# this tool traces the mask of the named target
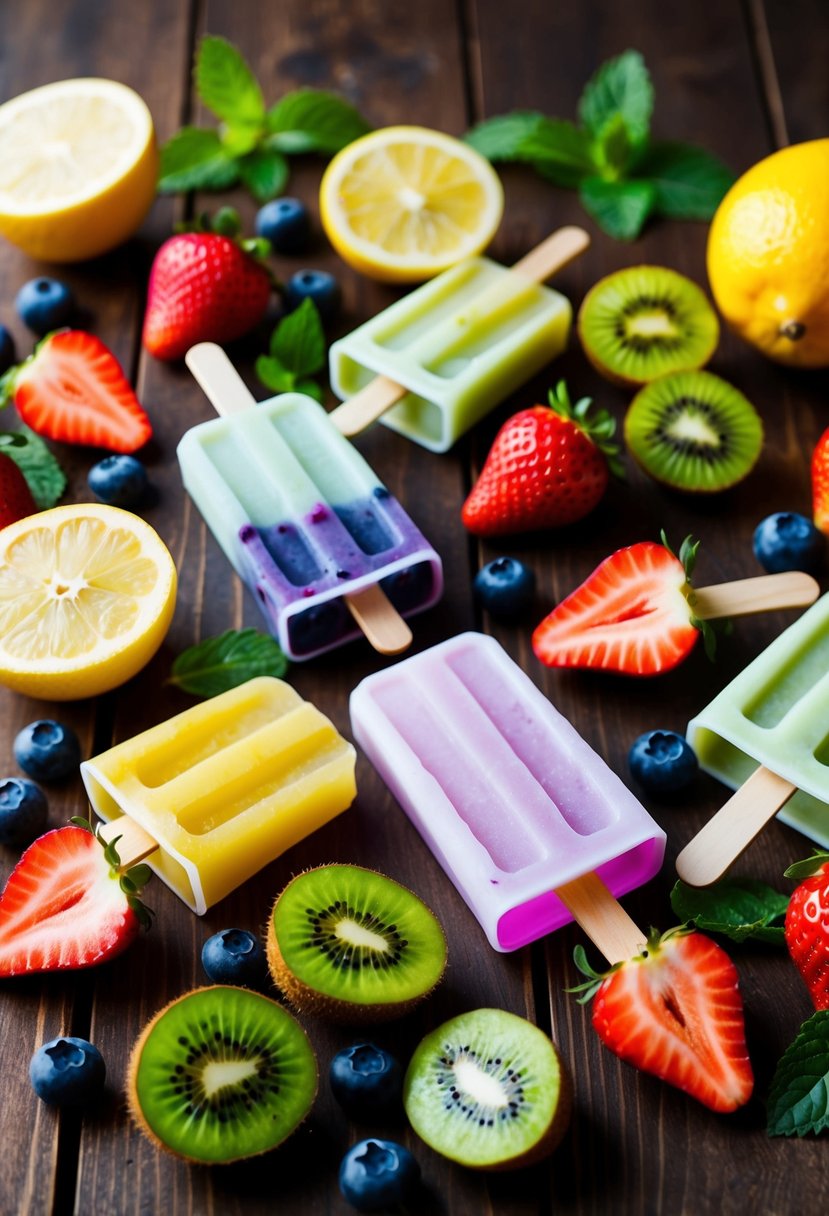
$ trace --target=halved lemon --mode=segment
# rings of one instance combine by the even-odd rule
[[[26,92],[0,106],[0,233],[31,256],[53,262],[75,262],[96,256],[120,244],[136,231],[151,206],[156,191],[158,157],[151,115],[145,103],[133,90],[117,82],[95,77],[60,81]]]
[[[481,251],[490,242],[500,222],[504,202],[501,181],[489,162],[471,147],[443,133],[412,125],[379,129],[351,143],[335,156],[324,174],[320,189],[320,211],[323,227],[334,248],[347,263],[366,276],[388,282],[420,282]]]
[[[120,685],[138,672],[156,652],[167,633],[175,605],[177,578],[173,559],[160,537],[142,518],[118,508],[97,503],[61,506],[22,519],[0,530],[0,683],[23,693],[51,700],[74,700],[96,695]]]

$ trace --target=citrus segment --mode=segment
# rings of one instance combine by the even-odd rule
[[[0,683],[30,695],[58,700],[77,699],[108,691],[130,678],[153,656],[167,632],[175,604],[176,570],[168,550],[153,529],[140,518],[117,508],[92,503],[55,508],[26,518],[0,531]]]
[[[499,178],[489,163],[472,148],[443,133],[417,127],[394,127],[377,130],[347,146],[332,160],[322,180],[320,195],[321,220],[331,243],[347,263],[368,276],[390,282],[415,282],[425,279],[484,249],[495,233],[503,211],[503,193]]]

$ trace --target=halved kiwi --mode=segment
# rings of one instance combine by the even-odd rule
[[[269,923],[266,943],[269,964],[275,984],[300,1012],[343,1022],[381,1021],[400,1016],[429,993],[441,979],[446,965],[446,939],[438,922],[426,905],[408,889],[379,873],[353,865],[333,864],[306,871],[293,879],[276,900]]]
[[[656,480],[680,490],[697,493],[711,493],[723,490],[742,480],[757,462],[763,443],[763,426],[757,411],[744,395],[727,382],[708,372],[690,371],[665,376],[642,388],[629,407],[624,424],[625,441],[637,463]]]
[[[308,1115],[316,1096],[318,1073],[316,1058],[307,1037],[293,1016],[275,1001],[247,989],[223,986],[196,989],[174,1000],[151,1019],[134,1046],[128,1067],[127,1094],[129,1110],[139,1127],[155,1145],[191,1162],[225,1164],[269,1151],[286,1139]]]
[[[587,294],[578,314],[578,331],[586,355],[602,375],[614,382],[626,385],[641,385],[670,372],[701,367],[709,360],[719,340],[719,324],[716,314],[702,290],[683,275],[664,267],[641,265],[623,269],[600,280]]]
[[[518,1016],[499,1009],[483,1008],[452,1018],[424,1038],[414,1052],[404,1080],[404,1105],[408,1119],[419,1136],[437,1152],[466,1166],[486,1170],[502,1170],[531,1164],[552,1152],[568,1127],[572,1103],[572,1087],[553,1043],[540,1029]]]

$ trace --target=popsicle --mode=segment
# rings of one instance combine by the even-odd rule
[[[705,886],[720,877],[777,811],[781,820],[829,849],[829,595],[824,595],[733,679],[719,695],[689,723],[687,735],[703,769],[738,791],[681,851],[676,862],[679,876],[690,885]]]
[[[477,918],[494,950],[514,950],[576,919],[612,963],[638,954],[646,938],[614,899],[648,881],[662,866],[666,837],[641,804],[492,637],[468,632],[364,679],[351,694],[350,709],[353,734]]]
[[[331,413],[331,420],[349,437],[377,419],[434,452],[446,452],[461,435],[565,348],[573,312],[565,296],[540,285],[590,245],[587,232],[570,226],[555,232],[510,269],[482,257],[465,260],[409,294],[332,345],[329,353],[331,386],[338,397],[351,399]]]
[[[365,633],[374,647],[384,653],[397,653],[411,643],[411,631],[402,618],[434,605],[442,592],[442,566],[438,554],[351,444],[332,426],[324,409],[309,397],[296,393],[283,394],[257,405],[220,346],[205,343],[190,349],[185,360],[221,417],[191,428],[177,446],[183,483],[230,562],[256,598],[270,628],[287,655],[296,660],[308,659]]]
[[[323,714],[286,683],[271,677],[259,677],[195,706],[82,763],[81,773],[92,808],[109,826],[102,831],[108,839],[121,836],[118,848],[123,869],[146,857],[151,868],[194,912],[201,914],[291,846],[348,808],[355,795],[355,751]]]

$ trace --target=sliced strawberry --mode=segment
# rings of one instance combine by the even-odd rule
[[[30,488],[22,472],[14,460],[4,453],[0,453],[0,528],[36,512],[37,508]]]
[[[793,893],[788,906],[785,923],[785,939],[789,952],[808,988],[815,1008],[819,1010],[829,1009],[829,853],[817,852],[810,858],[786,869],[786,876],[803,879]]]
[[[114,355],[97,337],[80,330],[61,330],[47,336],[25,363],[10,373],[5,386],[22,420],[36,432],[51,439],[68,443],[88,445],[122,453],[131,453],[143,446],[151,437],[152,427]]]
[[[823,532],[829,534],[829,427],[820,436],[812,456],[811,471],[813,510],[814,524]]]
[[[111,848],[105,849],[92,832],[80,826],[68,826],[45,833],[24,852],[0,895],[0,976],[90,967],[116,956],[132,942],[148,915],[134,895],[149,875],[146,867],[136,867],[127,874],[125,890],[114,866]]]
[[[748,1101],[753,1091],[753,1074],[746,1047],[742,1004],[736,969],[726,953],[716,943],[699,933],[678,929],[664,934],[652,933],[644,953],[612,969],[605,977],[598,976],[584,963],[584,951],[577,948],[577,963],[590,977],[583,1000],[595,995],[591,1022],[604,1043],[620,1058],[684,1091],[717,1112],[731,1112]]]
[[[689,574],[697,547],[685,542],[679,559],[664,545],[644,541],[619,550],[603,561],[587,579],[567,597],[537,626],[532,639],[533,650],[540,661],[551,667],[588,667],[641,676],[653,675],[673,668],[689,654],[700,634],[687,597],[690,591]]]

